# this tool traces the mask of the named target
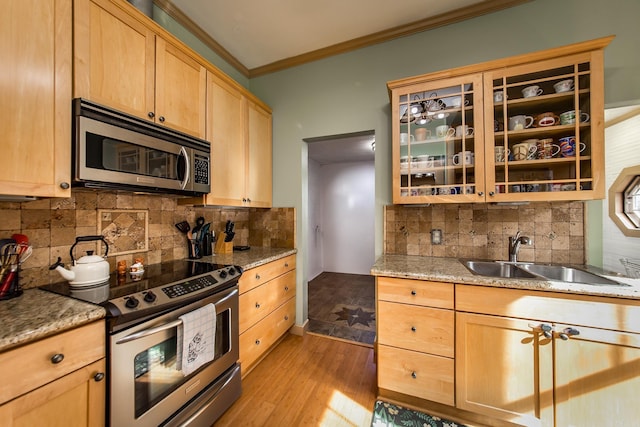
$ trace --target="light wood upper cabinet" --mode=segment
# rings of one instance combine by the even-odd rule
[[[250,207],[272,207],[272,118],[270,109],[246,92],[236,84],[209,71],[207,81],[207,138],[211,143],[211,193],[201,198],[180,199],[180,203]]]
[[[604,197],[604,72],[603,51],[613,36],[569,46],[388,82],[392,111],[392,143],[393,202],[399,204],[425,203],[502,202],[600,199]]]
[[[74,97],[81,97],[200,138],[205,138],[206,78],[206,68],[188,49],[157,33],[157,29],[150,26],[151,22],[126,2],[115,2],[108,0],[79,0],[74,2]]]
[[[0,194],[20,196],[70,197],[71,121],[72,44],[72,0],[8,0],[0,17],[0,74],[2,78],[2,95],[0,99],[0,121],[3,165],[0,169]]]

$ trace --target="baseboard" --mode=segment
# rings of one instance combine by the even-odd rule
[[[309,320],[307,318],[304,323],[302,325],[298,325],[296,324],[290,328],[289,332],[294,335],[300,336],[304,336],[308,329]]]

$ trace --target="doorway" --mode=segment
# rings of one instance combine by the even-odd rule
[[[308,173],[309,237],[308,241],[309,279],[308,304],[309,332],[321,334],[372,345],[375,332],[374,278],[368,273],[375,260],[374,240],[375,236],[375,135],[372,130],[354,133],[307,139],[308,147]]]

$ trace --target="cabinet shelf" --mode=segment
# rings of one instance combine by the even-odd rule
[[[566,157],[564,158],[541,159],[514,161],[506,161],[507,165],[503,162],[495,162],[496,168],[503,169],[508,166],[509,169],[546,169],[553,166],[575,165],[576,157]],[[580,156],[579,161],[587,161],[591,160],[591,156]]]
[[[516,131],[500,131],[494,133],[496,140],[503,140],[507,134],[510,138],[514,138],[522,136],[528,137],[537,136],[547,136],[551,137],[561,135],[567,135],[571,132],[576,130],[576,124],[572,124],[570,125],[561,125],[538,127],[534,127]],[[591,125],[589,121],[585,123],[581,123],[577,126],[580,130],[589,128]]]

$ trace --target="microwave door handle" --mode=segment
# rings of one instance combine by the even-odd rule
[[[181,189],[184,190],[190,178],[190,165],[189,156],[184,146],[183,145],[180,149],[179,155],[183,156],[185,161],[185,174],[183,182],[181,184]]]
[[[122,344],[146,337],[162,331],[176,327],[182,324],[182,320],[178,319],[159,326],[143,330],[124,337],[116,341],[116,344]],[[223,298],[215,303],[215,305],[221,304],[231,298],[238,294],[238,290],[234,289],[233,291]]]

